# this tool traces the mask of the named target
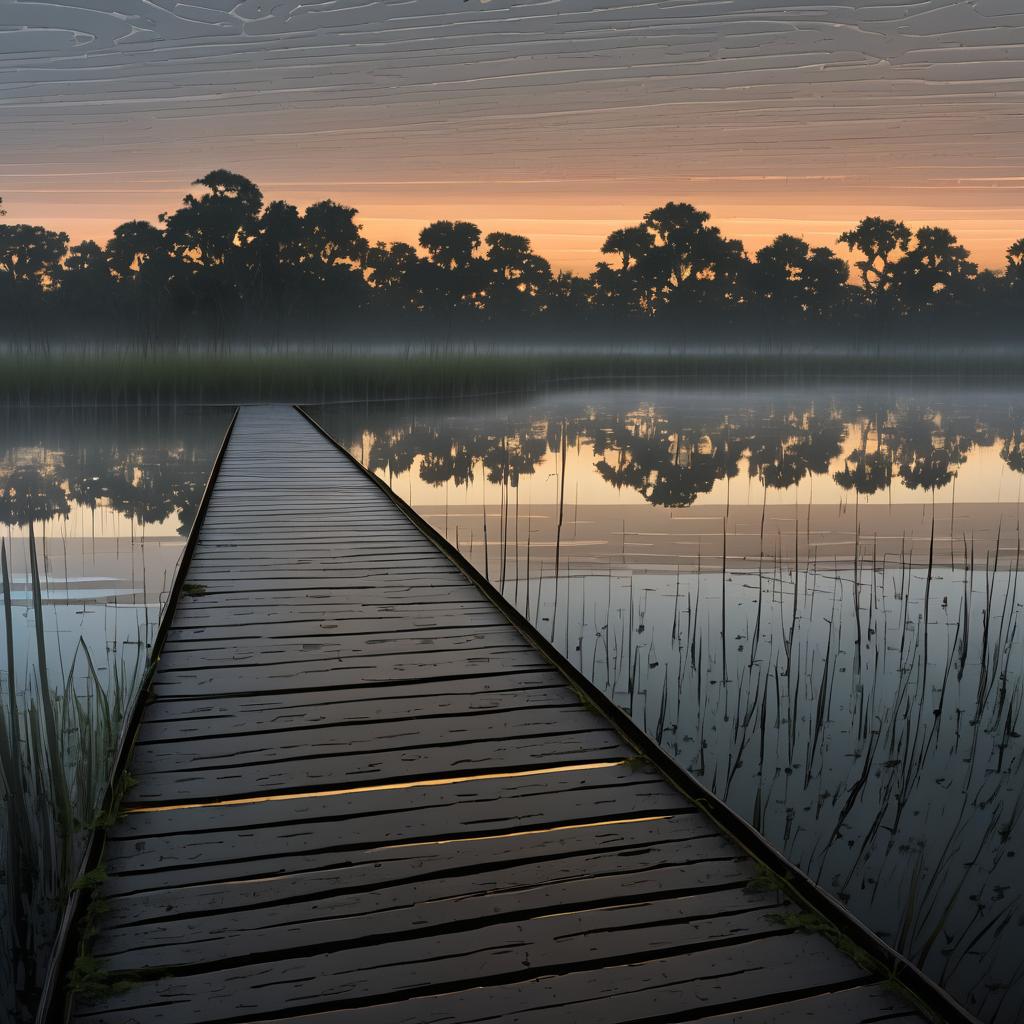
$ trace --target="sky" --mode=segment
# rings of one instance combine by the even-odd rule
[[[784,230],[826,246],[866,214],[900,217],[913,227],[940,224],[955,231],[985,267],[1001,268],[1007,245],[1024,234],[1024,4],[1019,0],[848,0],[843,4],[797,0],[603,0],[240,0],[78,0],[75,4],[0,0],[0,191],[10,222],[39,223],[103,241],[118,222],[175,208],[195,177],[223,166],[256,180],[270,199],[283,198],[302,206],[325,196],[356,207],[368,239],[414,241],[420,227],[438,218],[473,220],[484,229],[524,232],[557,269],[590,270],[608,233],[668,200],[694,202],[751,253]]]

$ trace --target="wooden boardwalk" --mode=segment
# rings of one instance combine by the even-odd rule
[[[289,406],[240,409],[166,638],[133,751],[126,816],[106,833],[104,900],[92,951],[114,976],[133,980],[128,990],[74,1004],[73,1019],[84,1024],[194,1024],[301,1021],[305,1024],[461,1024],[525,1020],[533,1024],[712,1021],[797,1022],[922,1021],[908,1003],[818,934],[794,930],[785,919],[794,909],[773,892],[751,888],[757,865],[625,741],[470,578],[343,454]]]

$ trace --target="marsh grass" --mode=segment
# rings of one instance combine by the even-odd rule
[[[1001,380],[1024,371],[1024,349],[1014,341],[977,345],[922,343],[891,346],[844,344],[832,339],[802,342],[724,342],[720,340],[644,343],[634,337],[616,341],[586,338],[487,337],[452,342],[403,337],[333,338],[310,345],[282,342],[172,344],[108,343],[19,344],[0,341],[0,396],[10,406],[71,403],[129,408],[174,403],[209,404],[272,400],[307,403],[435,400],[541,392],[606,383],[660,383],[674,379],[694,389],[716,382],[749,387],[759,382],[805,384],[827,378],[848,380],[882,378],[905,373],[919,380]]]
[[[492,581],[586,674],[618,702],[647,733],[866,923],[985,1020],[1012,1020],[1024,985],[1016,944],[1024,903],[1015,863],[1024,804],[1021,725],[1024,708],[1024,655],[1021,541],[1003,530],[983,564],[976,564],[972,537],[942,537],[932,516],[925,559],[877,557],[877,543],[857,533],[852,558],[823,560],[805,542],[786,556],[764,545],[758,563],[732,568],[724,518],[717,545],[696,568],[634,570],[624,564],[576,572],[567,564],[528,568],[518,597],[503,565]],[[528,560],[514,532],[509,539],[490,537],[491,547],[511,546],[510,558]]]
[[[0,797],[4,819],[3,882],[0,910],[7,922],[0,974],[5,1002],[3,1009],[11,1020],[32,1020],[35,1000],[43,982],[56,925],[77,873],[85,839],[98,815],[126,711],[130,706],[144,666],[145,637],[140,634],[135,644],[119,644],[120,656],[109,661],[110,679],[104,684],[84,639],[79,638],[64,672],[57,678],[48,662],[43,594],[33,526],[29,527],[28,552],[34,658],[19,677],[15,655],[10,561],[6,540],[0,539],[0,572],[2,576],[6,688],[0,723]]]

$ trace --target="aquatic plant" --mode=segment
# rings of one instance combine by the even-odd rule
[[[976,564],[974,536],[946,534],[934,513],[926,523],[925,545],[905,536],[897,554],[878,554],[878,541],[855,527],[851,554],[821,558],[806,518],[793,513],[793,537],[766,539],[762,512],[759,558],[732,563],[728,510],[721,520],[718,543],[703,541],[695,565],[645,566],[631,561],[624,535],[620,555],[576,565],[558,556],[559,534],[576,510],[564,507],[563,480],[554,481],[559,504],[539,514],[504,491],[488,542],[497,565],[472,540],[483,532],[464,516],[454,542],[583,673],[612,696],[644,730],[822,885],[983,1019],[998,1020],[1020,991],[1007,930],[1018,926],[1023,897],[1015,880],[1013,836],[1024,812],[1024,791],[1019,782],[1024,674],[1020,536],[1007,548],[1005,530],[998,530],[983,564]],[[540,565],[534,555],[539,536],[556,551],[554,560]],[[524,539],[517,516],[528,516]],[[552,464],[562,466],[559,441]]]
[[[14,598],[7,540],[0,538],[0,580],[2,584],[6,683],[0,725],[0,810],[4,819],[5,847],[0,853],[3,884],[0,896],[0,914],[7,922],[0,951],[0,989],[4,994],[4,1011],[11,1020],[33,1020],[35,998],[43,982],[56,925],[71,885],[77,876],[84,841],[100,809],[124,717],[130,707],[145,664],[146,639],[141,630],[134,644],[121,642],[117,657],[109,659],[110,679],[102,683],[89,648],[80,636],[65,670],[56,678],[48,662],[43,590],[34,528],[30,523],[28,543],[30,607],[35,645],[34,658],[24,673],[18,674],[14,643]]]

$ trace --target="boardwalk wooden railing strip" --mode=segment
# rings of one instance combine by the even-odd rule
[[[342,1022],[569,1021],[791,1020],[822,1011],[836,1022],[924,1019],[904,998],[879,987],[879,973],[791,923],[800,908],[777,890],[751,886],[760,866],[681,786],[655,748],[594,692],[580,700],[585,684],[440,540],[306,419],[287,406],[241,408],[208,502],[177,607],[164,625],[160,658],[138,726],[123,817],[104,836],[101,917],[91,946],[111,982],[132,982],[71,1004],[74,1021],[222,1024],[264,1021]]]

